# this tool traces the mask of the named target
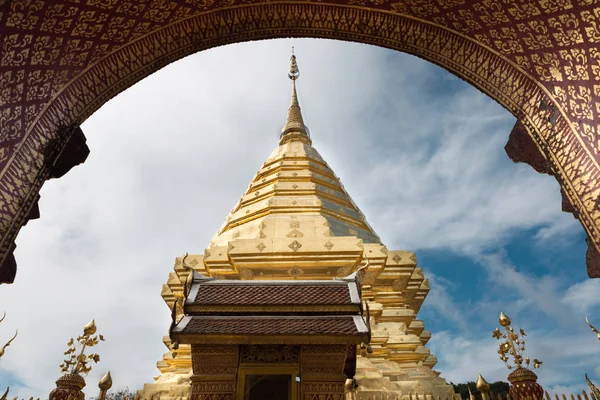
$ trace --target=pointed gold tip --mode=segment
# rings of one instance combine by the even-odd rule
[[[500,325],[504,327],[509,326],[511,323],[511,319],[502,312],[501,312],[500,316],[498,322],[499,320]]]
[[[101,390],[107,390],[111,388],[112,386],[112,378],[109,370],[100,380],[98,385]]]
[[[299,69],[296,61],[296,57],[294,53],[294,47],[292,47],[292,54],[290,60],[290,67],[288,72],[288,76],[291,80],[296,81],[299,77]]]
[[[296,81],[299,77],[299,70],[293,48],[290,60],[290,67],[288,72],[288,76],[292,81],[292,86],[291,101],[287,116],[286,123],[282,130],[279,144],[282,145],[291,141],[299,141],[312,146],[312,142],[309,136],[308,129],[304,123],[298,99],[296,87]]]
[[[93,335],[96,331],[96,326],[94,318],[93,320],[88,323],[88,324],[84,326],[84,335]]]
[[[489,393],[491,389],[489,384],[479,373],[478,378],[476,384],[476,389],[480,392],[485,393]]]

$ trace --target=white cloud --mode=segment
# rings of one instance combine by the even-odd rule
[[[459,328],[463,332],[467,332],[469,329],[465,315],[464,309],[464,305],[458,304],[448,292],[446,288],[453,285],[443,278],[435,275],[431,272],[425,270],[425,275],[429,281],[431,288],[422,307],[431,309],[448,322],[450,322]]]
[[[588,376],[592,375],[596,366],[599,351],[597,342],[585,334],[553,333],[543,331],[533,330],[527,332],[527,344],[525,354],[532,358],[540,359],[543,363],[540,369],[534,370],[538,377],[538,382],[550,393],[579,393],[587,387],[583,373],[574,375],[570,371],[577,370],[588,371]],[[474,339],[472,334],[468,336],[458,335],[445,331],[433,335],[429,345],[433,353],[438,356],[439,361],[436,367],[449,382],[460,383],[477,380],[478,374],[482,375],[488,382],[507,381],[507,376],[511,371],[507,369],[497,354],[498,346],[498,341],[492,337],[491,332],[482,332]]]
[[[275,146],[289,100],[289,82],[286,77],[289,49],[295,43],[301,74],[299,90],[305,118],[312,131],[315,146],[330,163],[389,248],[450,248],[474,254],[483,248],[495,248],[514,231],[536,227],[552,228],[557,236],[577,230],[564,221],[572,216],[561,213],[558,186],[551,178],[540,176],[527,166],[511,166],[502,149],[515,120],[493,102],[471,88],[448,94],[431,86],[440,70],[418,59],[367,46],[329,41],[285,40],[228,46],[204,52],[169,66],[113,99],[83,125],[92,152],[86,162],[59,180],[46,183],[41,194],[41,219],[29,223],[20,233],[16,255],[20,267],[15,284],[0,289],[0,302],[9,314],[11,327],[19,327],[20,335],[3,358],[1,368],[12,372],[29,387],[17,390],[14,395],[45,397],[60,374],[59,367],[67,339],[79,334],[81,327],[93,317],[108,340],[97,347],[102,359],[88,380],[87,395],[94,394],[98,378],[110,368],[116,387],[139,388],[156,374],[155,364],[165,350],[161,341],[169,326],[169,312],[159,295],[175,257],[187,251],[201,253],[260,165]],[[444,340],[469,349],[470,340],[448,337]],[[436,355],[454,360],[451,348],[443,347]],[[445,291],[433,289],[441,301],[451,299]]]
[[[564,302],[579,311],[580,313],[585,314],[589,312],[594,307],[600,306],[600,280],[596,279],[597,280],[586,280],[573,285],[567,290],[564,298]]]

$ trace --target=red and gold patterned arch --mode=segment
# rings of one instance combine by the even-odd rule
[[[518,118],[505,150],[514,162],[527,162],[538,171],[554,175],[561,185],[564,211],[572,212],[581,222],[588,235],[587,265],[589,277],[600,277],[600,4],[595,0],[341,0],[319,1],[201,0],[0,0],[0,282],[12,282],[15,276],[14,241],[22,225],[39,215],[37,205],[39,189],[47,179],[59,177],[84,160],[89,152],[79,125],[113,96],[171,62],[198,51],[230,43],[282,37],[309,37],[339,39],[372,44],[413,54],[437,64],[469,82],[496,100]]]

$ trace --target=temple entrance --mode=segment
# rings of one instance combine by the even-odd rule
[[[237,400],[296,400],[298,397],[298,385],[296,381],[296,377],[298,373],[298,367],[270,367],[262,367],[240,368],[238,379]]]
[[[6,93],[12,93],[2,104],[1,196],[4,206],[0,211],[0,283],[11,283],[16,275],[15,237],[27,220],[39,217],[38,192],[47,179],[61,177],[72,167],[84,161],[89,151],[79,125],[110,99],[130,86],[168,64],[195,52],[237,42],[286,37],[330,38],[375,45],[412,54],[437,64],[470,83],[497,101],[520,120],[508,144],[512,160],[529,162],[536,170],[554,175],[562,186],[563,209],[574,212],[588,234],[588,272],[591,277],[600,277],[599,159],[597,154],[598,92],[596,82],[600,73],[596,66],[597,12],[594,1],[580,1],[576,8],[569,2],[534,1],[526,7],[512,0],[496,10],[496,3],[473,1],[432,1],[388,2],[342,1],[337,3],[285,2],[275,4],[265,1],[247,3],[206,1],[163,2],[140,1],[139,8],[129,9],[116,0],[106,3],[92,30],[88,16],[99,12],[90,4],[72,7],[72,13],[49,11],[49,4],[29,10],[30,14],[23,14],[18,2],[4,2],[3,15],[11,15],[6,21],[38,21],[14,26],[4,22],[2,81]],[[50,38],[44,30],[46,26],[72,26]],[[59,9],[73,6],[64,0],[53,5]],[[84,42],[74,32],[88,32]]]

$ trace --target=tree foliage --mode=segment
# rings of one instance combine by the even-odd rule
[[[482,400],[481,394],[477,391],[475,382],[469,382],[467,383],[452,384],[456,393],[461,395],[462,399],[469,400],[469,388],[471,389],[471,393],[474,395],[477,400]],[[494,395],[502,395],[503,398],[508,393],[510,385],[506,382],[502,381],[498,381],[493,383],[490,383],[491,391]]]
[[[136,396],[136,391],[132,391],[127,386],[126,388],[117,390],[111,390],[107,392],[105,400],[135,400]],[[98,400],[97,396],[88,399],[91,400]]]

